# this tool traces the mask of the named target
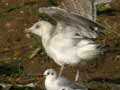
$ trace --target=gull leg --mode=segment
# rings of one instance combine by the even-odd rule
[[[64,66],[65,65],[61,66],[60,73],[59,71],[59,76],[61,76],[64,68]]]
[[[78,82],[79,78],[79,75],[80,73],[78,68],[76,74],[75,78],[75,82]]]

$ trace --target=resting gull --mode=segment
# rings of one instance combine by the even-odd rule
[[[73,90],[88,90],[85,86],[81,85],[80,85],[69,80],[61,76],[57,75],[56,71],[53,69],[47,69],[44,73],[43,75],[45,76],[45,86],[47,90],[58,90],[65,89],[70,90],[68,89]]]

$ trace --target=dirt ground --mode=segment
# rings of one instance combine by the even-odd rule
[[[40,73],[43,73],[45,69],[50,68],[54,68],[59,71],[60,67],[53,62],[47,55],[44,50],[41,43],[41,39],[38,37],[33,35],[32,38],[27,38],[25,32],[24,32],[26,28],[30,27],[34,23],[40,19],[41,19],[40,15],[38,12],[38,8],[42,6],[50,6],[55,3],[46,2],[48,1],[46,0],[0,0],[0,83],[13,84],[23,84],[31,82],[36,82],[40,85],[38,90],[44,90],[44,80],[39,78],[39,79],[33,76],[36,75]],[[107,46],[107,50],[103,56],[98,59],[91,62],[84,66],[80,65],[80,78],[79,83],[86,85],[91,90],[120,90],[120,4],[119,0],[115,0],[117,1],[111,4],[111,9],[103,12],[99,14],[98,19],[97,21],[102,24],[106,26],[105,36],[100,42]],[[64,70],[64,74],[63,75],[71,80],[74,80],[75,71],[75,67],[69,67]],[[41,50],[39,51],[37,55],[32,58],[30,58],[32,53],[38,48],[39,46]],[[28,74],[34,75],[31,77],[27,77]],[[13,89],[16,90],[18,89]]]

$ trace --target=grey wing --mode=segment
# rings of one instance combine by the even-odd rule
[[[68,80],[63,77],[60,77],[59,80],[60,80],[58,84],[61,86],[69,87],[73,89],[88,90],[85,86],[76,84],[77,83],[73,83],[73,82]]]
[[[61,23],[67,26],[73,27],[77,29],[78,30],[75,30],[76,33],[80,35],[84,38],[84,37],[89,38],[94,38],[94,39],[99,37],[100,36],[104,34],[102,32],[105,28],[98,24],[93,21],[90,20],[79,15],[72,13],[70,13],[66,11],[63,9],[56,7],[41,7],[43,8],[39,8],[39,12],[42,13],[43,13],[47,14],[51,17],[56,21]]]
[[[77,26],[80,27],[82,27],[83,25],[84,30],[82,30],[82,32],[87,33],[90,37],[94,38],[98,38],[99,37],[104,36],[104,32],[105,28],[99,24],[93,21],[83,17],[75,13],[70,13],[74,16],[74,20],[75,20],[79,23],[81,23]]]

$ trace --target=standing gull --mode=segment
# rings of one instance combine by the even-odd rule
[[[101,51],[100,45],[97,44],[92,40],[104,35],[103,34],[102,31],[103,33],[104,28],[95,22],[83,17],[73,13],[70,13],[62,9],[55,7],[44,7],[39,9],[39,12],[47,14],[56,21],[56,23],[58,24],[54,25],[48,21],[43,20],[41,21],[36,22],[31,28],[27,29],[27,32],[30,32],[39,36],[42,38],[42,43],[49,57],[51,57],[57,64],[61,66],[61,69],[59,74],[60,76],[62,72],[65,65],[69,65],[73,66],[75,65],[79,65],[79,63],[85,62],[89,60],[91,60],[95,58],[100,54],[102,50]],[[78,68],[75,80],[77,81],[79,76],[79,70]]]
[[[45,86],[47,90],[56,90],[65,89],[63,88],[70,90],[68,89],[73,90],[88,90],[86,87],[78,84],[74,83],[71,81],[61,76],[57,75],[56,71],[53,69],[47,69],[44,73],[43,75],[45,76]]]

